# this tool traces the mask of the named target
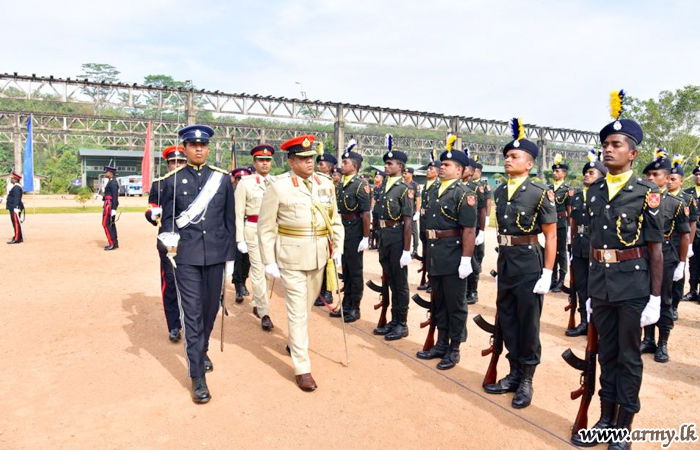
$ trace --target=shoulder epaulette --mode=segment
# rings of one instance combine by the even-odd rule
[[[652,182],[647,180],[647,179],[637,177],[637,183],[648,188],[657,188],[656,184],[652,183]]]
[[[538,182],[534,180],[530,180],[530,184],[539,188],[544,191],[551,189],[551,188],[544,184],[540,182]]]
[[[166,179],[175,174],[181,170],[185,168],[185,166],[180,166],[169,172],[165,175],[161,177],[154,180],[152,181],[154,182],[158,182]]]
[[[228,175],[229,173],[228,171],[212,165],[209,165],[207,166],[213,170],[223,173]]]

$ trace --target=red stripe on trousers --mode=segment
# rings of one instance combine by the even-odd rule
[[[105,207],[103,211],[103,227],[105,231],[108,242],[112,247],[114,244],[111,238],[108,225],[107,226],[107,221],[111,216],[111,203],[108,203]]]
[[[14,230],[15,230],[15,235],[14,240],[17,241],[19,240],[20,229],[19,220],[19,215],[13,211],[10,213],[12,214]]]

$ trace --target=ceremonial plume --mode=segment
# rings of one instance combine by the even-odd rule
[[[385,136],[385,144],[388,150],[391,151],[392,149],[393,139],[391,134],[387,133]]]
[[[352,150],[356,147],[357,143],[357,141],[353,138],[351,138],[346,148],[346,151],[350,151]]]
[[[559,153],[558,152],[555,156],[554,160],[554,164],[557,165],[558,165],[562,164],[563,160],[563,155]]]
[[[520,118],[513,118],[511,121],[511,128],[512,136],[514,140],[520,140],[525,138],[525,131],[524,127]]]
[[[624,100],[626,95],[624,90],[610,92],[610,105],[611,117],[615,120],[619,120],[622,114],[625,110]]]

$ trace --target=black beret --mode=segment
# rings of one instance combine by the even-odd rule
[[[359,162],[363,162],[363,156],[358,153],[347,150],[342,156],[343,159],[352,159]]]
[[[483,164],[479,163],[480,162],[475,162],[475,168],[479,170],[483,170]]]
[[[552,170],[561,169],[563,169],[567,171],[569,170],[569,166],[565,163],[560,163],[562,164],[556,164],[552,165]]]
[[[316,159],[316,163],[323,162],[327,162],[331,164],[336,165],[337,164],[337,160],[332,154],[328,153],[322,153],[324,154],[318,156]]]
[[[682,166],[680,165],[679,165],[672,167],[672,168],[670,172],[672,174],[677,174],[683,176],[684,174],[684,170]]]
[[[401,162],[405,164],[407,161],[407,156],[404,152],[398,151],[392,151],[394,150],[387,152],[383,157],[383,161],[385,162],[389,160],[395,160]]]
[[[696,166],[693,170],[692,173],[693,175],[697,173],[700,173],[700,166]]]
[[[539,149],[536,144],[526,139],[521,139],[519,140],[514,140],[509,143],[504,147],[503,151],[503,155],[506,156],[509,151],[515,149],[524,151],[532,155],[533,158],[537,158],[539,153]]]
[[[459,163],[463,167],[470,165],[470,160],[464,152],[456,150],[448,151],[443,152],[440,156],[440,161],[445,161],[450,160]]]
[[[610,123],[603,128],[600,132],[600,140],[602,144],[607,137],[613,134],[622,134],[634,140],[636,144],[641,144],[643,137],[643,132],[640,125],[632,119],[621,119]]]
[[[414,169],[409,167],[404,169],[404,172],[408,172],[409,173],[414,174]]]
[[[582,174],[586,175],[585,174],[589,169],[593,168],[599,170],[603,175],[607,174],[608,170],[606,166],[600,161],[596,161],[594,162],[589,162],[584,165],[582,170]]]
[[[657,158],[652,161],[644,168],[642,173],[645,174],[652,170],[661,170],[665,169],[666,170],[671,171],[671,163],[669,159],[665,158],[661,159]]]

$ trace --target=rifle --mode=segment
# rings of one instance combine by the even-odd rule
[[[597,349],[598,343],[597,331],[592,321],[589,321],[587,331],[587,342],[585,360],[580,359],[573,353],[571,349],[567,349],[562,355],[563,359],[571,366],[576,369],[581,371],[581,375],[580,388],[571,393],[571,399],[574,400],[581,396],[581,401],[577,415],[572,428],[572,436],[577,436],[579,430],[588,428],[588,411],[592,398],[595,393],[595,381]]]
[[[562,285],[562,292],[568,294],[568,298],[569,302],[565,308],[565,311],[569,311],[569,319],[567,329],[570,330],[574,329],[576,327],[575,323],[576,307],[576,292],[574,289],[574,278],[573,267],[570,263],[569,268],[569,287]]]
[[[420,306],[428,310],[428,319],[420,324],[420,328],[422,329],[429,325],[428,333],[423,347],[423,351],[429,351],[435,344],[435,331],[436,327],[433,318],[435,314],[434,294],[432,291],[430,302],[425,300],[418,294],[414,294],[412,297],[413,301]]]
[[[417,272],[422,273],[421,277],[420,286],[426,286],[427,266],[427,246],[424,241],[422,245],[423,255],[422,257],[416,257],[416,259],[422,263],[420,267]]]
[[[372,290],[380,294],[380,302],[374,305],[374,310],[381,308],[381,312],[379,320],[377,326],[379,328],[386,326],[387,322],[387,312],[389,304],[389,295],[388,278],[386,272],[382,272],[381,283],[382,281],[381,287],[376,285],[371,279],[366,282],[366,286]]]
[[[220,349],[222,353],[224,350],[224,318],[229,315],[228,311],[226,307],[225,299],[226,285],[226,271],[224,267],[224,273],[222,281],[222,286],[220,298],[220,304],[222,308],[221,327],[221,340]]]
[[[497,381],[497,369],[498,361],[503,350],[503,340],[498,322],[498,314],[496,314],[495,321],[493,325],[489,323],[480,315],[476,315],[473,319],[477,326],[491,335],[489,348],[481,351],[482,357],[491,354],[491,359],[483,381],[481,386],[485,386],[489,384],[495,384]],[[493,270],[489,273],[495,278],[498,274]]]

